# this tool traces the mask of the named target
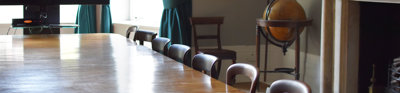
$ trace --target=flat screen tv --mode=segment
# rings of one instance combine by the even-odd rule
[[[55,5],[72,4],[109,4],[109,0],[0,0],[0,5]]]

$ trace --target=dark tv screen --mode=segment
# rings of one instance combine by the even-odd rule
[[[51,5],[68,4],[109,4],[109,0],[0,0],[0,5]]]

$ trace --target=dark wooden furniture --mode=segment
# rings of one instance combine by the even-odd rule
[[[126,37],[129,38],[130,38],[130,34],[133,32],[134,33],[137,29],[138,31],[138,27],[136,26],[132,26],[128,27],[128,28],[126,32]]]
[[[266,81],[266,73],[285,73],[289,74],[294,75],[296,80],[299,80],[299,76],[300,76],[299,72],[300,60],[300,29],[304,27],[312,25],[311,24],[312,20],[297,21],[295,20],[267,20],[259,19],[258,21],[257,19],[256,40],[256,55],[257,67],[260,68],[260,43],[261,35],[263,35],[263,37],[267,37],[264,28],[267,27],[283,27],[290,28],[294,30],[296,35],[295,38],[295,42],[296,46],[295,51],[295,65],[294,69],[290,68],[277,68],[273,71],[267,71],[268,45],[270,43],[274,43],[272,42],[268,42],[272,40],[267,39],[269,38],[265,38],[266,40],[265,45],[266,43],[265,52],[265,62],[264,69],[261,71],[260,72],[264,73],[264,81]],[[273,44],[276,45],[278,44]],[[283,46],[278,46],[281,47]]]
[[[203,73],[207,74],[216,79],[218,79],[218,75],[216,71],[215,64],[217,62],[218,58],[215,56],[207,54],[199,53],[201,54],[196,54],[193,58],[192,64],[192,68],[201,72],[205,72]]]
[[[24,7],[23,16],[24,19],[40,19],[42,20],[41,25],[56,24],[60,24],[60,5],[54,4],[44,4],[40,5],[30,4],[24,4],[23,7]],[[23,33],[25,34],[23,35],[38,34],[60,34],[60,28],[24,28]],[[15,2],[19,2],[21,1],[17,1]],[[35,1],[38,2],[40,1]]]
[[[170,40],[171,39],[162,37],[158,37],[156,38],[151,41],[152,43],[152,48],[153,50],[163,54],[166,55],[167,55],[168,51],[167,53],[168,49],[168,43],[170,43]]]
[[[270,93],[312,93],[311,90],[311,88],[305,83],[300,81],[294,80],[276,80],[278,81],[274,81],[271,85],[269,91],[270,89]]]
[[[232,64],[235,64],[236,62],[236,52],[231,50],[224,49],[223,50],[221,46],[220,33],[221,24],[223,24],[224,18],[222,17],[191,17],[190,20],[192,26],[194,37],[194,45],[196,54],[199,53],[204,53],[213,55],[218,57],[219,58],[218,63],[217,71],[220,72],[222,60],[226,59],[230,59],[232,60]],[[216,35],[198,35],[198,30],[197,32],[196,27],[199,25],[216,25],[217,27],[217,31]],[[198,39],[199,40],[203,40],[205,39],[212,39],[216,40],[217,44],[218,47],[214,49],[199,49]]]
[[[117,34],[61,34],[53,35],[44,34],[40,35],[30,35],[18,36],[4,35],[0,36],[0,62],[0,93],[32,93],[55,92],[78,93],[163,93],[167,92],[174,93],[198,93],[221,92],[235,92],[242,93],[241,91],[213,78],[152,50],[150,48],[136,44],[129,40],[125,37]]]
[[[237,63],[229,66],[226,73],[226,83],[230,85],[233,85],[235,82],[235,76],[241,74],[246,76],[250,78],[251,82],[252,82],[250,88],[250,93],[255,93],[256,91],[256,85],[258,84],[259,72],[257,68],[249,64],[241,63]]]
[[[190,53],[191,50],[189,46],[180,44],[173,44],[173,46],[172,44],[168,50],[168,57],[169,57],[177,61],[181,62],[186,65],[190,67],[191,67],[191,63],[190,58],[191,54]]]
[[[135,33],[133,41],[134,41],[138,40],[140,45],[144,45],[144,41],[151,42],[155,37],[156,39],[157,33],[149,31],[139,30],[138,29]]]

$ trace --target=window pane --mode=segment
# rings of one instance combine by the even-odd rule
[[[163,1],[161,0],[131,0],[131,13],[130,19],[140,25],[146,26],[159,27],[160,25],[163,9]]]
[[[79,5],[60,5],[60,23],[75,23],[76,19],[77,12],[78,8]]]
[[[112,20],[114,22],[129,21],[129,0],[110,0],[110,5]]]
[[[4,5],[0,6],[0,23],[12,23],[12,19],[17,18],[23,18],[23,5]]]

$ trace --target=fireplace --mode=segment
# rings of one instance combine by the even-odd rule
[[[370,78],[376,78],[373,84],[374,93],[400,93],[400,92],[388,92],[389,86],[390,88],[391,73],[390,69],[394,59],[400,56],[400,4],[380,3],[360,2],[360,27],[359,56],[358,93],[369,93],[369,87],[372,83]],[[375,73],[374,77],[372,75],[373,70]],[[373,64],[375,65],[375,69],[372,68]]]

